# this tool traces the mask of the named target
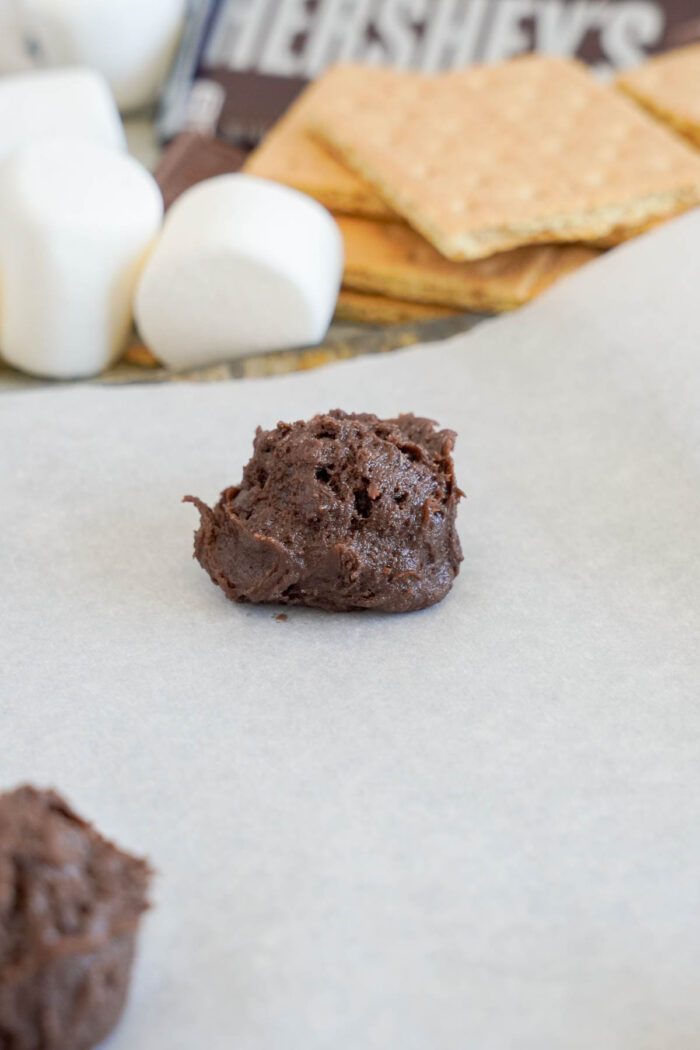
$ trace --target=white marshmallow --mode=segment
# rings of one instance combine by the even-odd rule
[[[125,145],[124,130],[113,98],[106,82],[102,76],[88,69],[77,68],[61,70],[26,72],[0,78],[0,162],[15,149],[45,135],[88,140],[108,147],[123,149]]]
[[[0,169],[0,351],[15,367],[40,376],[72,379],[97,373],[116,359],[123,347],[130,328],[134,288],[147,251],[151,247],[162,220],[162,197],[153,177],[134,159],[112,149],[67,139],[45,139],[15,152]]]
[[[21,0],[20,10],[26,33],[31,36],[43,62],[53,65],[85,64],[99,70],[107,79],[122,110],[133,110],[153,101],[172,60],[184,19],[185,0]]]
[[[156,355],[173,368],[191,367],[252,352],[295,347],[320,341],[326,331],[334,308],[342,273],[343,249],[339,230],[329,213],[309,197],[283,186],[252,176],[233,174],[210,179],[187,191],[169,211],[162,233],[144,271],[136,296],[136,317],[141,335]]]

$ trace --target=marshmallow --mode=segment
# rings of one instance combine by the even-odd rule
[[[15,367],[40,376],[72,379],[97,373],[116,359],[123,347],[130,329],[134,288],[147,251],[152,244],[162,220],[162,199],[154,179],[140,164],[123,153],[89,143],[63,139],[45,139],[15,152],[0,168],[0,351]]]
[[[342,272],[343,251],[340,233],[330,214],[316,202],[296,191],[249,175],[235,174],[214,178],[189,189],[169,211],[164,228],[145,269],[137,291],[136,316],[141,335],[155,354],[170,366],[181,369],[249,353],[318,343],[326,332],[335,305]]]
[[[31,38],[44,63],[55,65],[85,64],[99,70],[107,79],[122,110],[133,110],[153,101],[172,60],[184,19],[185,0],[22,0],[20,9],[25,31]]]
[[[88,140],[113,148],[125,148],[125,136],[116,105],[104,78],[88,69],[67,69],[63,70],[25,72],[0,79],[0,161],[7,157],[14,149],[45,135]]]

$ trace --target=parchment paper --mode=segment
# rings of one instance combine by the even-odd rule
[[[527,309],[446,344],[275,380],[149,389],[62,388],[0,397],[1,759],[2,783],[54,784],[122,845],[148,853],[159,872],[128,1013],[111,1046],[118,1050],[697,1050],[700,1040],[700,212],[603,257]],[[337,406],[389,414],[413,409],[459,430],[458,473],[468,497],[459,516],[466,562],[453,594],[436,609],[400,618],[291,611],[286,624],[273,620],[276,609],[236,607],[225,600],[190,557],[195,512],[178,501],[187,492],[209,499],[238,478],[256,426]]]

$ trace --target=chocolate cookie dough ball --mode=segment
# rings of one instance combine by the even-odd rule
[[[105,1038],[118,1022],[127,994],[139,919],[146,908],[150,871],[146,863],[119,850],[78,817],[56,793],[25,787],[0,796],[0,1047],[10,1050],[89,1050]]]
[[[195,539],[195,557],[232,601],[305,605],[332,611],[363,609],[403,612],[424,608],[440,601],[450,590],[462,557],[454,520],[461,494],[455,482],[452,454],[455,436],[450,430],[437,430],[432,421],[407,415],[385,421],[368,414],[355,415],[336,410],[304,422],[281,423],[272,431],[257,430],[253,456],[246,467],[241,485],[224,491],[214,509],[191,496],[202,517]]]

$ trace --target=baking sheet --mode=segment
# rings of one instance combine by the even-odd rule
[[[700,363],[700,212],[607,255],[520,312],[448,343],[271,380],[148,388],[57,388],[0,397],[1,782],[53,784],[125,846],[148,853],[159,872],[129,1008],[111,1050],[389,1050],[545,1050],[679,1050],[697,1047],[700,1029]],[[458,473],[468,497],[459,516],[466,563],[452,595],[434,610],[399,618],[290,610],[288,622],[275,622],[275,610],[228,604],[190,557],[195,512],[178,501],[187,492],[211,500],[240,474],[256,426],[337,406],[389,414],[413,409],[459,430]]]

